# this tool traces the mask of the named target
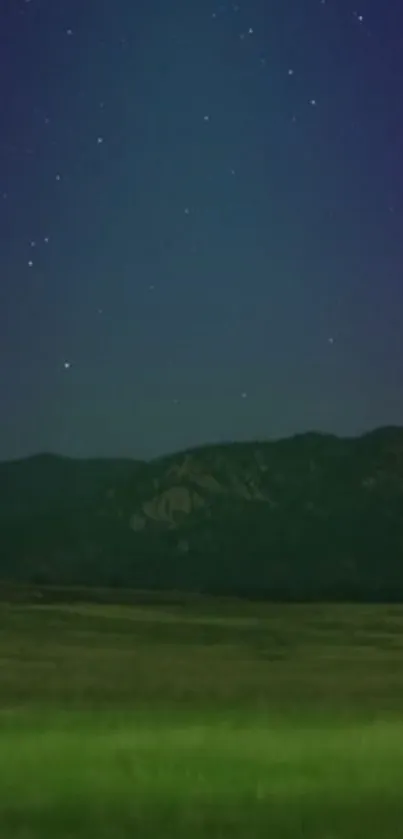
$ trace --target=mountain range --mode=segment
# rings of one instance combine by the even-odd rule
[[[0,463],[0,580],[19,584],[103,586],[230,595],[279,600],[403,600],[403,428],[388,426],[351,439],[313,432],[275,441],[208,445],[146,462],[126,459],[74,459],[46,454]]]

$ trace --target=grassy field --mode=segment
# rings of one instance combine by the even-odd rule
[[[403,839],[403,606],[271,605],[202,600],[175,605],[123,606],[77,603],[54,604],[0,603],[0,839],[89,839],[147,837],[203,839],[207,837],[298,839]]]

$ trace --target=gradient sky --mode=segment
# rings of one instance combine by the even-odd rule
[[[403,423],[403,4],[394,0],[254,0],[238,3],[179,0],[3,0],[0,12],[1,96],[0,149],[0,459],[47,451],[76,456],[153,456],[206,442],[274,438],[312,429],[354,435],[379,425]]]

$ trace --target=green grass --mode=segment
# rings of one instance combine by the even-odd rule
[[[403,834],[403,610],[398,606],[278,606],[205,602],[183,608],[88,605],[0,605],[0,839],[92,839],[138,837],[259,839],[399,839]]]

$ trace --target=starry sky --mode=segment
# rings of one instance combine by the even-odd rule
[[[45,451],[74,456],[123,456],[148,458],[203,443],[276,438],[313,429],[352,436],[382,424],[403,424],[403,48],[403,5],[393,0],[251,0],[217,3],[211,0],[2,0],[0,14],[1,86],[0,151],[0,459],[7,459]]]

